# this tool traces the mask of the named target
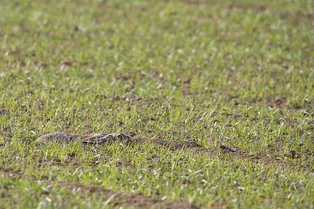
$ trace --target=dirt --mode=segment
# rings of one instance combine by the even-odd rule
[[[39,179],[48,184],[56,184],[61,187],[66,188],[72,191],[75,189],[79,189],[82,191],[92,193],[100,193],[107,197],[108,197],[107,204],[113,204],[113,206],[118,208],[122,206],[132,207],[139,208],[153,208],[174,209],[198,209],[199,207],[195,205],[182,201],[163,200],[157,199],[137,193],[125,192],[117,192],[103,188],[102,186],[92,185],[88,185],[77,183],[72,182],[56,181],[50,181],[45,179],[47,178],[43,177]],[[15,170],[7,168],[0,167],[0,172],[15,177],[22,177],[26,175],[20,170]]]
[[[82,191],[86,191],[92,193],[101,193],[109,198],[106,203],[114,202],[114,207],[122,206],[126,206],[130,207],[130,206],[138,208],[172,208],[176,209],[177,208],[195,209],[200,208],[192,204],[182,201],[165,201],[157,199],[151,198],[151,197],[136,193],[122,192],[115,192],[111,190],[107,190],[100,186],[90,185],[86,185],[77,183],[65,182],[58,182],[58,185],[68,188],[72,190],[74,188],[78,189],[78,188]],[[48,182],[51,183],[53,182]]]
[[[140,145],[145,144],[151,144],[158,147],[168,148],[173,151],[184,150],[189,150],[193,152],[210,155],[216,155],[227,161],[229,155],[233,159],[249,160],[253,162],[265,164],[276,165],[283,164],[294,169],[303,170],[309,170],[301,165],[289,164],[289,160],[284,160],[277,157],[278,149],[270,150],[266,153],[261,153],[258,155],[251,155],[249,151],[244,151],[239,148],[223,145],[212,148],[206,148],[193,141],[172,141],[172,142],[160,139],[139,139],[134,136],[131,137],[125,134],[107,134],[103,133],[88,135],[83,135],[64,133],[52,133],[41,136],[37,140],[38,143],[48,143],[52,141],[63,143],[67,143],[73,141],[78,140],[82,142],[82,144],[90,146],[104,145],[108,143],[128,143]],[[115,192],[96,185],[86,185],[73,182],[62,182],[50,181],[47,177],[43,176],[39,178],[49,184],[57,184],[63,187],[71,189],[78,188],[83,191],[93,193],[97,192],[102,194],[109,198],[108,202],[115,207],[126,206],[131,206],[137,208],[199,208],[196,206],[183,201],[174,201],[157,199],[137,193],[123,192]],[[15,170],[0,167],[0,172],[8,174],[11,176],[17,176],[22,177],[26,175],[20,170]],[[50,163],[61,165],[69,163],[73,163],[74,156],[62,162],[58,159],[53,159],[46,162],[40,162],[40,164]],[[301,154],[294,150],[292,150],[284,157],[294,161],[303,159],[300,158]],[[312,152],[308,151],[307,156],[313,156]]]
[[[205,0],[184,0],[183,2],[189,5],[200,6],[214,6],[214,5],[222,8],[231,10],[232,9],[238,9],[244,12],[250,11],[256,13],[260,12],[264,12],[267,10],[273,13],[275,13],[272,9],[267,7],[263,5],[259,5],[255,7],[247,7],[243,5],[235,3],[234,1],[232,4],[216,4],[211,1]],[[298,23],[303,22],[301,21],[307,20],[312,23],[313,26],[314,22],[314,14],[309,12],[298,12],[294,13],[290,12],[279,12],[281,13],[275,15],[279,15],[280,19],[289,19],[293,20]]]
[[[280,150],[276,149],[269,149],[266,153],[251,154],[250,150],[241,150],[241,149],[222,144],[216,147],[210,148],[206,148],[200,145],[193,141],[170,141],[159,139],[145,139],[137,138],[134,136],[131,137],[125,134],[119,133],[114,133],[108,134],[104,133],[100,133],[88,135],[83,135],[64,133],[52,133],[41,136],[37,139],[37,143],[46,143],[55,142],[66,143],[71,142],[76,140],[81,142],[84,145],[92,145],[90,146],[104,145],[114,143],[121,143],[142,145],[143,144],[151,144],[159,147],[163,147],[168,148],[173,151],[183,150],[188,150],[192,151],[196,153],[200,153],[210,155],[217,155],[221,154],[229,156],[230,155],[237,159],[242,159],[249,160],[253,161],[257,163],[268,164],[276,163],[277,164],[282,164],[303,170],[309,169],[304,167],[301,164],[296,166],[295,164],[291,163],[289,159],[296,160],[294,159],[301,160],[302,155],[310,156],[314,155],[312,152],[301,153],[294,150],[292,150],[281,159],[278,154]]]
[[[159,139],[152,139],[154,140],[149,140],[150,143],[160,146],[168,147],[172,149],[171,150],[187,149],[191,149],[195,151],[204,151],[208,150],[200,145],[199,146],[196,142],[190,141],[174,141],[170,142],[165,140]]]
[[[196,152],[207,153],[215,153],[218,151],[225,153],[243,154],[239,149],[231,148],[225,145],[221,145],[218,149],[216,148],[210,149],[202,146],[193,141],[170,141],[159,139],[139,139],[133,138],[125,134],[119,133],[114,133],[108,134],[104,133],[100,133],[88,135],[82,135],[66,133],[60,133],[50,133],[39,137],[36,141],[38,143],[48,143],[52,142],[67,143],[75,141],[79,141],[83,144],[88,145],[101,145],[113,143],[117,142],[121,143],[122,142],[137,144],[148,143],[153,144],[157,146],[167,147],[174,151],[182,149],[187,149],[192,150]]]
[[[301,162],[302,160],[301,156],[304,155],[308,158],[314,156],[314,153],[308,150],[302,152],[298,152],[294,150],[290,150],[289,153],[280,158],[278,154],[280,152],[277,150],[269,151],[255,154],[251,154],[250,150],[242,150],[238,148],[227,145],[222,144],[216,147],[212,148],[206,148],[192,141],[179,141],[171,142],[159,139],[155,139],[153,140],[149,140],[145,143],[150,143],[155,145],[169,148],[174,151],[181,150],[183,149],[192,151],[192,152],[204,154],[212,156],[214,155],[223,157],[224,156],[228,157],[229,155],[233,159],[246,160],[252,161],[256,163],[267,164],[271,165],[274,164],[279,165],[281,164],[290,168],[300,170],[306,170],[311,172],[314,170],[309,167],[307,167],[299,163],[292,162],[291,160],[297,160]]]

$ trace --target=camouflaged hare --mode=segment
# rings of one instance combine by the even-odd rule
[[[82,135],[66,133],[61,133],[57,132],[55,133],[51,133],[43,135],[37,138],[37,143],[61,142],[68,143],[74,141],[79,141],[84,144],[102,144],[118,142],[124,142],[128,143],[132,141],[130,137],[128,135],[120,133],[112,133],[108,134],[104,133],[100,133],[88,135]]]

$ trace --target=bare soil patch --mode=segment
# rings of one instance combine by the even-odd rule
[[[300,11],[295,13],[287,12],[281,12],[278,14],[270,8],[267,7],[263,5],[259,5],[255,7],[247,7],[240,4],[235,3],[235,2],[231,4],[216,4],[211,1],[205,0],[185,0],[184,3],[189,5],[200,6],[214,6],[214,5],[224,9],[233,10],[231,9],[236,9],[240,10],[244,12],[252,12],[256,13],[260,12],[264,12],[267,10],[279,16],[279,18],[284,19],[290,19],[296,22],[297,23],[299,23],[305,20],[309,21],[312,25],[313,27],[314,25],[314,14],[309,12],[300,12]]]
[[[100,133],[89,135],[82,135],[63,133],[52,133],[41,136],[37,139],[37,143],[47,143],[55,141],[56,142],[66,143],[77,140],[81,142],[84,145],[89,145],[93,146],[100,145],[104,145],[114,143],[139,144],[137,145],[146,144],[151,144],[160,147],[168,148],[173,151],[183,150],[191,150],[192,152],[205,154],[212,155],[216,155],[220,156],[222,155],[233,156],[233,158],[240,159],[250,160],[258,163],[269,164],[282,164],[296,168],[300,170],[308,170],[309,168],[303,166],[299,163],[288,163],[292,160],[302,160],[301,157],[302,155],[306,155],[306,157],[314,156],[314,153],[307,151],[303,153],[292,150],[283,157],[287,159],[279,158],[278,149],[271,149],[265,153],[251,154],[250,150],[245,150],[227,145],[222,144],[216,147],[211,148],[207,148],[200,145],[193,141],[169,141],[161,139],[142,139],[128,136],[128,135],[120,133],[114,133],[108,134],[104,133]]]
[[[41,180],[49,184],[56,184],[61,187],[71,189],[71,190],[75,189],[79,189],[82,191],[92,193],[100,193],[109,198],[106,203],[112,205],[113,207],[130,206],[137,208],[154,208],[177,209],[195,209],[200,208],[195,205],[188,203],[184,201],[177,201],[163,200],[155,199],[151,197],[136,193],[122,192],[115,192],[111,190],[106,189],[101,186],[93,185],[87,185],[78,183],[70,182],[66,182],[60,181],[56,182],[47,180],[43,177]],[[18,177],[25,176],[22,170],[13,170],[8,168],[4,168],[0,167],[0,172],[11,176]]]

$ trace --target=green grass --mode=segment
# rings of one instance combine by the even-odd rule
[[[205,208],[213,206],[236,208],[314,208],[314,202],[314,32],[314,4],[312,0],[288,1],[284,0],[270,1],[178,1],[110,0],[106,1],[86,0],[43,1],[39,0],[1,0],[0,5],[0,141],[0,168],[22,171],[22,177],[0,172],[0,208],[98,208],[115,206],[104,205],[109,197],[97,193],[77,192],[58,184],[59,181],[102,186],[113,191],[137,192],[158,199],[183,200]],[[186,149],[174,151],[166,147],[157,147],[152,144],[137,145],[115,144],[102,147],[84,147],[79,144],[40,146],[22,143],[22,139],[35,137],[51,132],[66,132],[84,134],[103,132],[125,132],[138,138],[159,139],[173,141],[188,140],[210,149],[219,149],[220,144],[235,147],[247,154],[239,156],[217,152],[213,154],[199,153]],[[291,152],[296,152],[296,157],[291,158]]]

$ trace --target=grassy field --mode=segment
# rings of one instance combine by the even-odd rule
[[[0,0],[0,208],[224,208],[314,208],[314,0],[249,1],[187,0],[175,1],[111,0]],[[85,146],[78,142],[42,144],[35,143],[38,136],[54,132],[82,134],[121,132],[140,140],[131,144],[120,142],[110,144]]]

